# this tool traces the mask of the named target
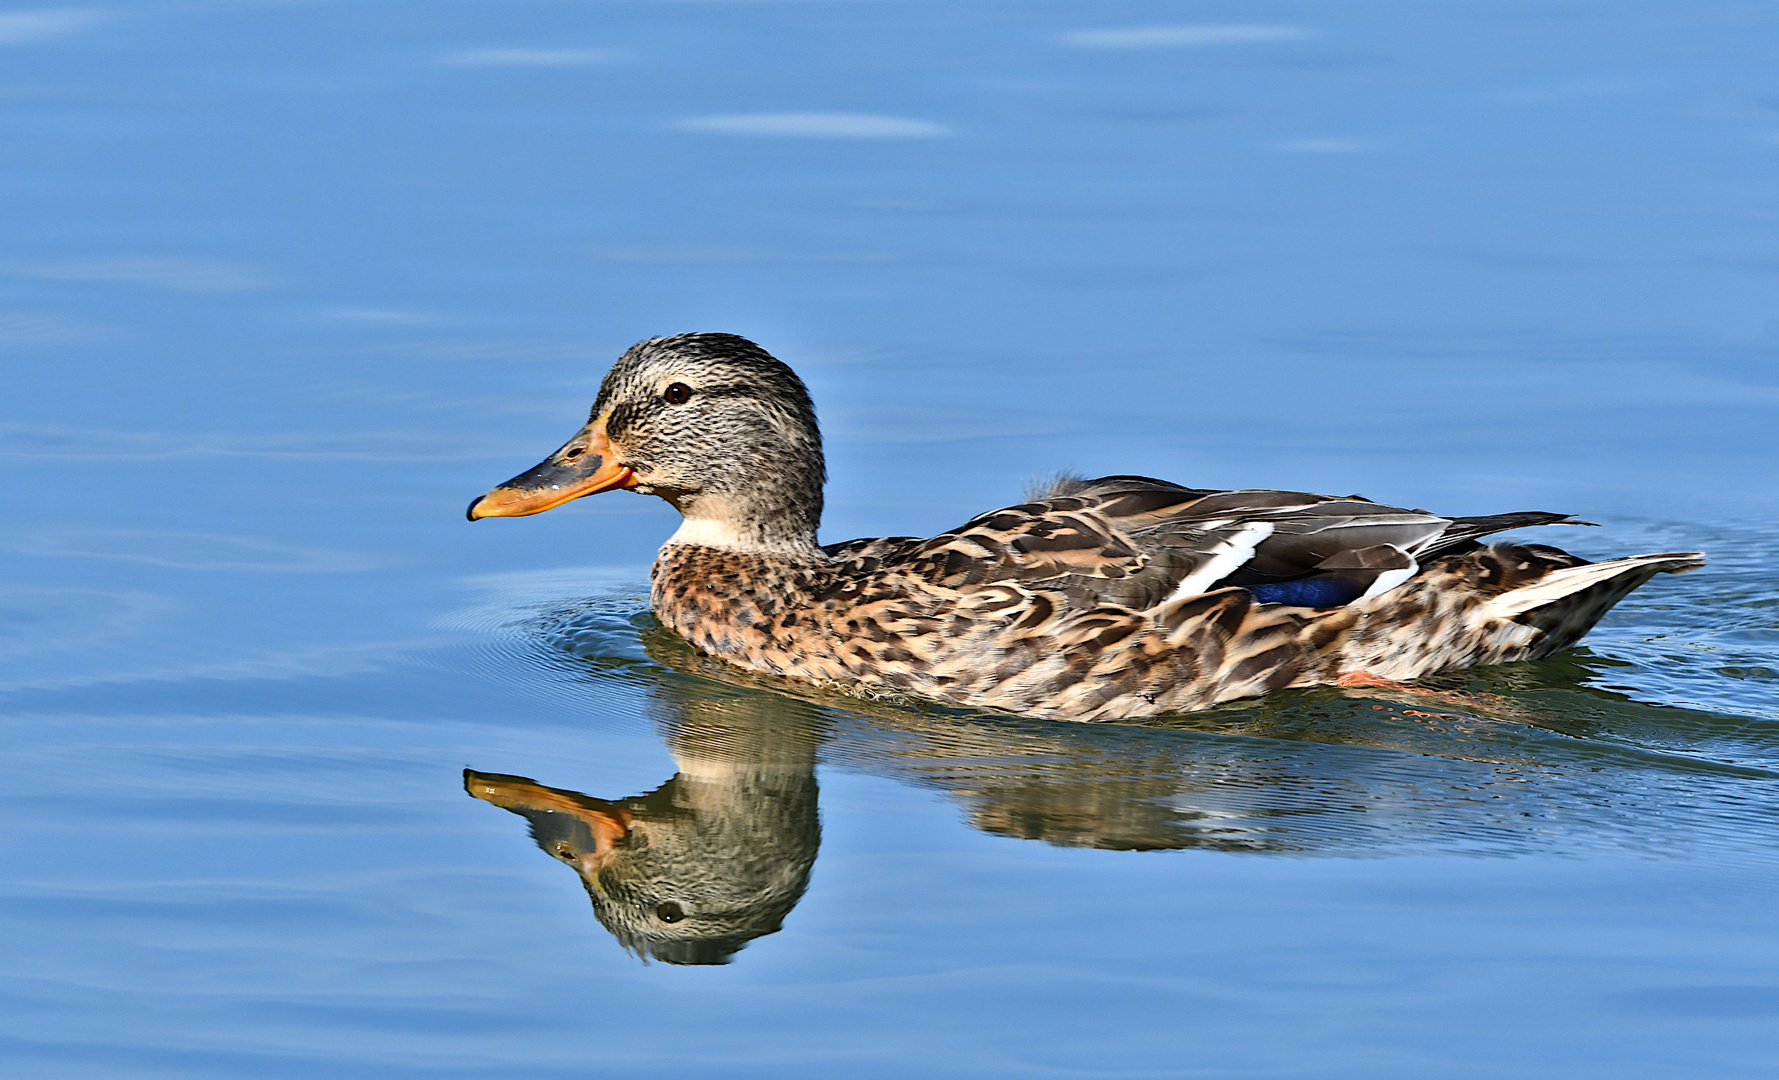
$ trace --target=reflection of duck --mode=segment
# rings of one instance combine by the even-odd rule
[[[981,707],[1088,721],[1202,708],[1291,686],[1417,678],[1444,670],[1545,656],[1574,643],[1618,600],[1658,572],[1681,572],[1703,564],[1696,553],[1650,555],[1593,563],[1539,544],[1483,546],[1477,538],[1510,528],[1573,521],[1560,514],[1528,513],[1449,519],[1369,502],[1280,491],[1207,491],[1135,476],[1061,482],[1036,501],[983,515],[935,539],[890,538],[817,546],[825,469],[813,407],[796,374],[752,343],[731,335],[695,334],[646,341],[628,351],[605,378],[588,425],[549,459],[471,504],[470,518],[534,514],[581,496],[620,487],[662,496],[686,519],[654,563],[652,603],[665,624],[711,654],[752,671],[882,688]]]
[[[1771,773],[1638,744],[1683,730],[1744,737],[1747,721],[1648,705],[1580,685],[1594,673],[1570,658],[1464,676],[1470,688],[1440,691],[1459,712],[1431,712],[1320,690],[1136,725],[1068,725],[804,690],[796,698],[761,691],[800,688],[744,673],[691,649],[684,640],[616,605],[579,605],[541,642],[553,651],[569,641],[617,644],[623,656],[576,651],[601,674],[647,686],[679,774],[651,794],[611,802],[505,775],[465,771],[468,792],[528,818],[538,845],[579,872],[601,922],[631,951],[675,963],[723,963],[751,939],[775,932],[802,895],[820,842],[814,770],[817,748],[828,767],[877,775],[941,792],[983,832],[1073,847],[1331,855],[1422,851],[1511,852],[1559,847],[1697,850],[1771,835],[1768,805],[1749,796],[1748,782],[1770,783]],[[1538,730],[1545,694],[1557,697],[1565,728],[1598,727],[1595,739]],[[1464,702],[1514,722],[1465,711]],[[648,660],[633,657],[637,630]]]
[[[721,964],[750,940],[776,931],[804,891],[819,843],[814,731],[804,710],[795,703],[759,696],[682,703],[683,715],[668,726],[678,775],[649,794],[611,802],[545,786],[523,777],[464,771],[467,792],[527,818],[537,845],[579,872],[600,921],[625,947],[641,955],[679,964]]]

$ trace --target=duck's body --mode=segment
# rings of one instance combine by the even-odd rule
[[[1568,520],[1559,515],[1531,514],[1455,522],[1360,501],[1265,491],[1211,493],[1137,477],[1115,477],[1077,484],[1066,494],[986,514],[940,537],[859,540],[823,548],[819,557],[796,557],[680,543],[666,544],[652,569],[652,607],[663,623],[704,651],[751,670],[815,681],[874,687],[973,706],[1078,720],[1103,720],[1196,709],[1289,687],[1331,683],[1356,672],[1401,681],[1455,668],[1542,657],[1571,645],[1617,601],[1657,572],[1697,566],[1695,555],[1657,555],[1594,565],[1547,546],[1482,546],[1470,536],[1518,526]],[[1427,567],[1369,598],[1322,608],[1256,601],[1256,563],[1309,553],[1372,550],[1380,537],[1431,533]],[[1575,590],[1528,611],[1513,596],[1565,569]],[[1218,549],[1259,523],[1275,527],[1247,558]],[[1231,568],[1207,584],[1186,581],[1221,555]],[[1311,540],[1282,528],[1324,525]],[[1236,576],[1249,585],[1221,585]]]
[[[754,671],[1056,718],[1104,720],[1195,709],[1280,689],[1362,678],[1405,680],[1456,668],[1546,656],[1572,644],[1623,596],[1658,572],[1681,572],[1703,564],[1696,553],[1671,553],[1592,563],[1540,544],[1483,546],[1477,537],[1529,525],[1575,523],[1563,514],[1529,513],[1450,519],[1370,502],[1279,491],[1205,491],[1132,475],[1061,483],[1035,501],[985,514],[935,539],[896,537],[817,546],[823,470],[813,412],[795,374],[752,344],[727,335],[686,335],[641,343],[608,376],[588,427],[547,462],[478,500],[471,517],[531,514],[586,493],[621,486],[661,495],[682,510],[686,523],[663,548],[653,568],[652,607],[664,624],[714,656]]]

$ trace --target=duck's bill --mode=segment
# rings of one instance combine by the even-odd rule
[[[590,424],[542,463],[494,488],[471,503],[466,516],[472,521],[487,517],[510,517],[537,514],[577,498],[613,489],[635,487],[636,481],[631,470],[617,462],[605,434],[603,421],[601,417]]]

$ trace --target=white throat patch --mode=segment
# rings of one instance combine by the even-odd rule
[[[706,518],[693,519],[688,518],[683,520],[679,527],[665,543],[710,547],[735,550],[745,547],[741,537],[732,526],[726,523]]]

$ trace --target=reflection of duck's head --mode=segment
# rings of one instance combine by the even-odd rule
[[[722,964],[751,939],[775,932],[804,891],[820,840],[813,756],[807,749],[789,760],[735,753],[689,753],[684,736],[674,741],[679,775],[647,795],[612,802],[544,786],[522,777],[464,771],[467,792],[527,818],[538,846],[576,870],[590,895],[597,918],[627,948],[640,955],[678,964]]]

